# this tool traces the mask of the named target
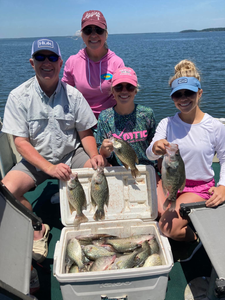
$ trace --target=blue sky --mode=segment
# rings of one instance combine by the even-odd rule
[[[73,35],[80,27],[81,18],[84,12],[91,9],[100,10],[104,15],[107,21],[109,34],[134,33],[157,32],[176,32],[188,29],[201,29],[213,27],[225,27],[225,0],[219,0],[128,0],[114,0],[110,1],[102,0],[40,0],[36,1],[28,0],[0,0],[0,38],[38,37],[43,36],[62,36]]]

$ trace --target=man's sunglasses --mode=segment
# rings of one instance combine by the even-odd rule
[[[184,96],[187,98],[194,96],[195,93],[196,95],[196,92],[189,90],[185,90],[183,93],[178,91],[171,95],[173,96],[170,96],[174,99],[178,99],[183,97]]]
[[[59,58],[59,56],[55,54],[46,55],[42,54],[38,54],[38,53],[34,55],[35,60],[36,60],[40,62],[45,61],[45,60],[47,57],[49,61],[52,62],[57,62]]]
[[[98,35],[102,35],[104,33],[105,29],[103,29],[97,26],[91,27],[93,26],[87,26],[82,29],[82,30],[85,35],[90,35],[94,30]]]
[[[118,84],[113,87],[116,92],[122,92],[123,88],[125,87],[128,92],[132,92],[137,88],[133,85],[128,83],[126,85],[120,84]]]

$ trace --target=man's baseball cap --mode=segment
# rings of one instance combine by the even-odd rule
[[[31,56],[32,56],[36,53],[42,50],[48,50],[56,54],[61,57],[61,54],[60,49],[58,43],[50,39],[45,38],[41,38],[33,42],[31,52]]]

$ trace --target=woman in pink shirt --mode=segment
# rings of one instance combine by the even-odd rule
[[[117,103],[110,92],[112,75],[117,68],[125,66],[123,60],[108,48],[106,42],[108,36],[106,20],[101,12],[96,10],[91,10],[84,13],[81,22],[81,35],[86,47],[82,49],[75,55],[70,56],[65,65],[62,81],[76,87],[83,95],[89,104],[97,119],[102,110],[112,107]]]

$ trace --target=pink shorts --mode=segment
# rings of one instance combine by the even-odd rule
[[[189,193],[194,193],[198,195],[206,200],[208,200],[211,196],[208,192],[208,191],[211,187],[215,186],[215,181],[213,178],[212,180],[208,182],[202,181],[198,181],[190,180],[186,179],[186,184],[183,191],[178,193],[178,195],[180,195],[184,193],[191,192]]]

